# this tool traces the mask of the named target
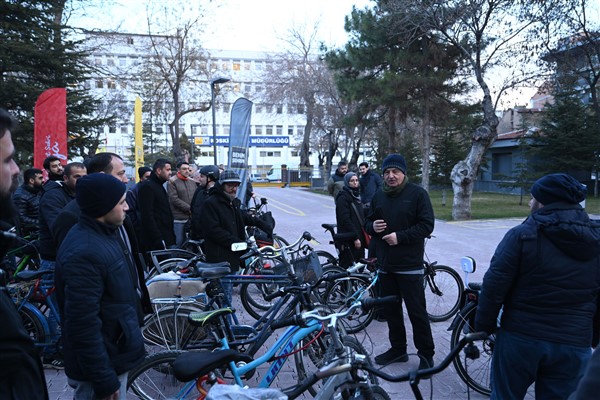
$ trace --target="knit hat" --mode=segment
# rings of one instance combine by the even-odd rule
[[[586,198],[587,188],[571,176],[563,173],[546,175],[535,182],[531,189],[531,193],[534,198],[543,205],[547,205],[558,202],[565,202],[575,204],[582,202]]]
[[[384,160],[382,166],[382,172],[389,168],[396,168],[400,170],[406,175],[406,162],[403,156],[399,154],[389,154]]]
[[[229,183],[237,183],[241,184],[241,181],[239,176],[235,171],[231,170],[226,170],[220,174],[219,182],[220,184]]]
[[[76,200],[83,214],[96,218],[106,215],[119,203],[126,191],[126,185],[111,175],[103,173],[92,173],[78,179],[76,183]]]
[[[348,187],[350,187],[349,184],[351,178],[357,176],[357,174],[353,172],[349,172],[344,175],[344,185]]]

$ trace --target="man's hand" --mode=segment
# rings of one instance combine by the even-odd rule
[[[397,237],[395,232],[393,232],[389,234],[382,237],[382,238],[388,245],[393,246],[397,245],[398,243]]]
[[[378,219],[380,220],[375,220],[373,223],[373,229],[376,233],[380,233],[384,231],[387,227],[387,226],[386,222],[382,219]]]

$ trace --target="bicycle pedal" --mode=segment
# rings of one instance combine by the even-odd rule
[[[480,352],[478,347],[472,343],[471,343],[466,346],[465,345],[464,352],[466,357],[473,360],[478,359],[480,356]]]

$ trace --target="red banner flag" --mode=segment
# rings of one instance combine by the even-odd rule
[[[66,88],[53,88],[45,91],[39,96],[36,102],[34,110],[34,167],[43,170],[43,162],[45,158],[51,155],[58,157],[63,165],[67,162],[67,135],[66,112]],[[46,170],[43,175],[46,176]]]

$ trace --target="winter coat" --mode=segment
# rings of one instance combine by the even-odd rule
[[[149,179],[143,182],[140,186],[138,194],[138,201],[139,219],[142,235],[141,242],[145,251],[156,250],[160,250],[172,247],[176,243],[174,231],[174,219],[171,210],[167,193],[162,183],[156,174],[152,173]]]
[[[331,176],[327,183],[327,189],[329,194],[334,197],[334,200],[339,192],[340,191],[341,191],[344,186],[344,174],[338,173],[340,172],[336,169],[335,173],[331,175]]]
[[[364,220],[362,205],[359,199],[356,199],[348,189],[345,186],[338,194],[335,200],[336,210],[336,215],[337,233],[354,233],[359,240],[360,238],[363,249],[365,246],[365,239],[362,231],[362,227]]]
[[[203,227],[201,216],[201,212],[203,208],[204,204],[209,197],[209,190],[202,186],[199,186],[194,194],[191,204],[191,224],[190,237],[194,240],[199,240],[204,238]]]
[[[21,230],[23,235],[26,235],[33,232],[37,232],[39,229],[39,206],[41,193],[41,189],[29,186],[28,184],[23,184],[17,188],[13,195],[13,201],[18,211]]]
[[[370,203],[372,198],[378,189],[382,188],[383,182],[381,176],[368,169],[366,174],[360,176],[359,180],[360,184],[360,192],[361,202],[366,205]]]
[[[435,220],[432,206],[428,194],[422,187],[409,182],[399,193],[387,193],[382,190],[377,191],[371,202],[371,208],[365,223],[365,229],[370,235],[375,247],[379,267],[388,272],[411,271],[422,269],[423,263],[425,239],[433,232]],[[387,224],[387,229],[381,233],[375,233],[373,229],[373,220],[384,219]],[[394,231],[399,243],[394,246],[390,246],[380,238]]]
[[[43,260],[55,261],[57,250],[54,239],[51,233],[51,227],[61,210],[74,198],[74,195],[62,182],[48,181],[42,186],[42,193],[40,198],[39,219],[39,235],[40,255]]]
[[[117,226],[104,224],[83,214],[76,225],[69,231],[58,253],[55,276],[56,292],[61,319],[65,372],[68,377],[77,380],[91,382],[97,397],[102,398],[116,391],[119,387],[118,375],[131,370],[143,360],[145,353],[137,306],[139,299],[136,289],[135,274],[125,247],[118,235]]]
[[[202,222],[205,238],[204,246],[207,262],[219,262],[226,261],[230,263],[232,271],[238,271],[240,264],[239,258],[245,251],[232,252],[231,248],[232,243],[245,241],[245,225],[260,225],[260,221],[251,217],[240,210],[240,200],[236,198],[232,200],[223,190],[218,183],[209,190],[209,197],[202,208],[200,216]]]
[[[142,319],[144,314],[148,314],[153,312],[153,310],[145,281],[145,265],[140,256],[139,246],[134,227],[130,220],[129,216],[126,216],[122,226],[118,227],[119,233],[121,238],[126,238],[125,243],[131,254],[139,284],[139,288],[141,292],[141,306],[140,313]],[[76,200],[72,200],[62,210],[51,228],[52,234],[56,242],[56,248],[59,249],[65,238],[70,230],[79,220],[81,216],[81,210]]]
[[[197,187],[196,183],[191,179],[184,180],[176,176],[169,180],[167,187],[168,187],[168,194],[170,205],[174,220],[186,220],[190,218],[191,214],[190,205],[196,189]]]
[[[520,225],[509,230],[498,246],[484,277],[476,315],[475,329],[492,332],[496,329],[499,310],[503,307],[501,325],[504,330],[546,341],[577,346],[589,347],[592,343],[593,319],[597,311],[597,304],[600,287],[600,224],[589,220],[587,213],[577,204],[553,203],[534,212]]]

